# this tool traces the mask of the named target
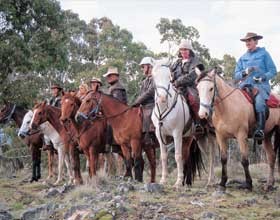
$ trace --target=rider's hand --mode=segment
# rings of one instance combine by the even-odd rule
[[[257,83],[262,82],[264,80],[260,77],[253,77],[253,78],[256,84]]]

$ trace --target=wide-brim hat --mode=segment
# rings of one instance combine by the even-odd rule
[[[245,41],[253,38],[257,40],[259,40],[263,38],[264,37],[255,33],[249,32],[248,32],[245,37],[240,39],[241,41]]]
[[[193,52],[193,48],[191,42],[187,40],[182,40],[179,45],[179,49],[185,49],[192,50]]]
[[[101,79],[96,77],[93,77],[90,81],[90,83],[100,83],[101,86],[102,84]]]
[[[62,90],[62,87],[58,84],[53,84],[51,87],[51,89],[57,89]]]
[[[106,77],[113,74],[118,75],[119,75],[118,70],[118,68],[116,67],[109,67],[107,73],[103,74],[103,77]]]

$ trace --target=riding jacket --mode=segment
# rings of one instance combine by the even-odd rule
[[[144,106],[151,106],[152,109],[154,105],[155,100],[154,102],[155,88],[154,83],[152,77],[153,76],[148,76],[141,82],[140,93],[138,97],[135,102],[135,104],[141,104]]]
[[[120,101],[126,104],[127,104],[127,96],[125,88],[123,87],[119,81],[118,81],[114,82],[114,83],[110,85],[109,90],[109,94],[111,95]]]

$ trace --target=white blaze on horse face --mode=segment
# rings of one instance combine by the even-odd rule
[[[205,105],[210,106],[214,95],[214,88],[213,90],[214,85],[213,82],[209,81],[204,81],[202,80],[198,83],[197,88],[199,93],[200,103],[199,113],[198,113],[200,118],[207,118],[210,114],[210,109],[206,107],[205,106]]]
[[[35,116],[37,113],[37,109],[35,109],[32,117],[31,122],[29,126],[30,130],[32,127],[32,125],[34,121]]]
[[[33,112],[31,110],[27,112],[23,119],[23,121],[18,133],[18,135],[25,135],[27,134],[29,130],[29,126],[31,122],[31,120],[33,116]]]

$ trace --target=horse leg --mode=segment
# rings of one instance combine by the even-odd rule
[[[249,170],[248,149],[247,140],[247,132],[242,132],[237,138],[237,140],[240,146],[241,158],[241,163],[244,169],[246,182],[245,181],[245,185],[242,185],[241,188],[243,188],[247,189],[251,191],[252,189],[252,179]]]
[[[134,160],[134,165],[135,179],[139,181],[139,182],[143,182],[143,167],[144,161],[142,157],[142,148],[139,139],[134,139],[129,143],[131,143],[132,153]]]
[[[64,155],[65,153],[63,149],[61,148],[63,147],[59,147],[57,148],[58,154],[58,176],[56,182],[55,181],[54,185],[58,185],[62,178],[62,172],[64,160]]]
[[[227,173],[227,146],[226,139],[217,133],[217,141],[220,148],[221,156],[222,172],[221,180],[220,185],[224,190],[226,187],[226,183],[228,178]]]
[[[71,161],[74,172],[74,184],[82,184],[83,182],[80,171],[80,163],[79,152],[77,148],[72,144],[68,147],[70,147],[70,151]]]
[[[175,158],[177,165],[177,180],[175,184],[174,183],[174,187],[178,188],[178,187],[182,186],[184,174],[183,173],[183,168],[182,151],[182,136],[180,135],[174,135],[175,154]]]
[[[151,177],[150,182],[153,183],[155,182],[156,172],[156,157],[155,146],[151,145],[153,146],[146,146],[145,144],[144,149],[144,150],[146,154],[149,161],[151,173]]]
[[[269,172],[267,178],[267,182],[265,188],[266,191],[268,191],[272,189],[275,181],[274,176],[275,163],[276,159],[276,155],[271,142],[271,136],[267,137],[265,137],[264,142],[264,147],[268,161],[269,167]]]
[[[121,149],[125,159],[126,172],[124,176],[127,177],[131,177],[132,179],[132,165],[133,161],[132,160],[130,151],[128,147],[124,144],[122,144],[121,147]]]
[[[167,172],[167,155],[168,157],[167,151],[167,147],[163,142],[167,143],[166,142],[166,137],[164,136],[161,140],[161,136],[159,132],[159,129],[156,129],[156,135],[160,145],[161,158],[162,168],[162,174],[160,182],[160,184],[165,184],[166,182],[168,170]]]
[[[64,151],[65,156],[64,160],[66,167],[69,178],[69,184],[73,184],[72,183],[74,179],[71,167],[69,153],[66,153],[66,155]],[[64,149],[64,146],[63,147]]]
[[[210,134],[209,133],[208,140],[208,145],[210,149],[208,150],[210,150],[209,155],[209,170],[208,181],[206,186],[211,186],[215,184],[215,174],[214,169],[215,153],[215,137]]]
[[[54,175],[53,167],[54,165],[54,151],[52,150],[47,150],[48,158],[48,175],[47,180],[51,179]]]
[[[97,164],[96,163],[98,159],[98,155],[95,151],[94,153],[94,148],[92,145],[89,149],[89,155],[90,161],[89,159],[90,171],[90,177],[92,177],[96,175]]]

